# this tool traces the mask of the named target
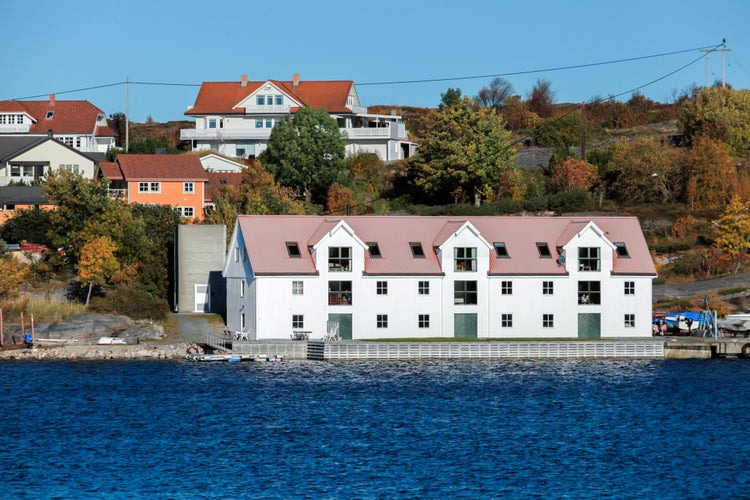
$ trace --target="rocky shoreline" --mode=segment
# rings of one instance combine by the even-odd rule
[[[0,361],[7,360],[141,360],[147,359],[164,360],[185,359],[188,348],[192,351],[202,355],[203,351],[197,344],[191,343],[159,344],[149,344],[145,343],[134,345],[74,345],[68,344],[64,345],[47,347],[37,346],[29,348],[5,349],[0,351]]]

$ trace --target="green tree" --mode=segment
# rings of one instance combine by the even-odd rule
[[[116,144],[121,147],[125,144],[126,126],[126,115],[121,112],[117,112],[110,115],[108,119],[108,124],[111,129],[117,134],[117,139]]]
[[[571,155],[571,148],[581,145],[582,136],[582,116],[580,110],[544,120],[535,127],[531,133],[534,143],[538,146],[554,148],[555,157],[560,161],[564,160]],[[587,142],[592,135],[591,123],[586,123],[585,131]]]
[[[306,107],[299,110],[292,118],[284,117],[272,130],[267,149],[259,157],[264,166],[272,173],[279,184],[289,187],[302,194],[306,202],[324,203],[328,188],[333,182],[340,181],[345,174],[345,139],[339,129],[337,123],[325,110]]]
[[[698,136],[705,136],[722,141],[727,144],[732,154],[741,157],[750,156],[750,89],[734,90],[727,88],[710,87],[696,93],[682,104],[678,116],[678,123],[688,145],[692,145]]]
[[[716,222],[716,228],[718,236],[715,241],[715,245],[723,252],[732,259],[734,266],[733,272],[736,274],[744,261],[750,253],[750,206],[742,201],[740,197],[735,194],[720,217]]]
[[[46,200],[57,207],[49,213],[51,228],[48,232],[48,237],[53,246],[65,248],[67,256],[73,265],[77,262],[80,249],[85,242],[83,231],[86,222],[97,220],[109,207],[113,202],[109,194],[107,181],[97,181],[86,179],[81,174],[76,174],[68,170],[61,170],[49,173],[43,186]]]
[[[462,99],[462,91],[457,88],[449,88],[445,93],[441,93],[441,101],[437,108],[442,110],[444,108],[453,106],[459,103]]]
[[[472,197],[475,205],[479,206],[484,198],[492,198],[498,185],[506,172],[515,170],[515,154],[510,143],[510,133],[505,129],[502,117],[488,109],[475,110],[471,99],[465,97],[456,105],[439,110],[433,116],[434,121],[422,140],[418,155],[412,164],[416,171],[416,182],[427,193],[450,200],[450,194],[460,192]]]
[[[49,240],[50,221],[50,211],[41,209],[36,206],[30,209],[18,210],[15,215],[0,226],[0,238],[8,242],[16,243],[25,240],[50,246],[54,244]]]

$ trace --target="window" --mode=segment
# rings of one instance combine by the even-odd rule
[[[292,281],[292,294],[295,295],[303,295],[304,288],[303,286],[303,282],[301,281]]]
[[[513,285],[512,281],[502,281],[501,284],[501,294],[504,295],[512,295],[513,291]]]
[[[240,280],[240,298],[244,298],[245,296],[245,282],[244,280]]]
[[[48,111],[46,114],[45,118],[48,120],[53,119],[54,115],[54,111]]]
[[[376,318],[376,324],[377,328],[381,329],[384,328],[388,328],[388,315],[384,314],[378,314]]]
[[[301,258],[301,253],[300,248],[298,242],[294,242],[288,241],[290,242],[286,242],[286,247],[290,258]]]
[[[186,218],[193,218],[194,216],[194,207],[175,207],[181,217]]]
[[[376,291],[377,295],[387,295],[388,293],[388,282],[386,281],[377,281],[376,286]]]
[[[379,246],[377,242],[367,242],[366,244],[368,247],[369,253],[371,258],[381,258],[382,256],[380,252]]]
[[[548,243],[544,242],[537,242],[536,244],[540,259],[541,258],[551,258],[551,251],[550,251]]]
[[[266,102],[265,99],[265,95],[258,95],[257,98],[257,105],[260,106],[264,106]]]
[[[411,242],[409,243],[412,253],[413,257],[418,258],[424,258],[425,256],[422,246],[420,242]]]
[[[599,281],[578,281],[578,305],[596,305],[601,304],[601,290]]]
[[[418,291],[419,295],[429,295],[430,291],[430,285],[429,281],[419,281],[418,284]]]
[[[263,119],[256,119],[256,128],[263,128]]]
[[[496,256],[496,257],[501,258],[509,258],[509,256],[507,248],[504,242],[495,242],[493,245],[495,250]]]
[[[600,271],[600,256],[598,247],[579,247],[579,271]]]
[[[545,328],[553,328],[554,326],[554,315],[552,314],[543,314],[543,322],[542,327]]]
[[[543,295],[553,295],[554,293],[554,282],[552,281],[543,281],[542,286],[542,291]]]
[[[211,118],[213,119],[209,119],[208,126],[209,129],[213,129],[217,128],[217,122],[215,118]]]
[[[265,120],[265,124],[266,128],[272,128],[273,126],[273,120],[269,118]]]
[[[418,327],[421,328],[429,328],[430,326],[430,318],[429,314],[419,314],[418,317]]]
[[[346,272],[351,271],[351,247],[329,247],[328,270],[334,272]]]
[[[292,328],[295,329],[300,329],[304,328],[304,315],[300,315],[294,314],[296,315],[292,315]]]
[[[352,281],[330,281],[328,286],[329,298],[328,305],[352,305]]]
[[[234,250],[234,260],[235,262],[239,262],[240,256],[240,251],[239,247],[235,247]]]
[[[477,265],[477,251],[476,247],[459,247],[454,249],[455,272],[469,272],[477,270],[476,263]]]
[[[160,182],[139,182],[138,189],[139,193],[152,193],[150,192],[156,193],[160,192]]]
[[[635,295],[635,282],[631,281],[627,281],[625,282],[624,283],[624,294],[627,295]]]
[[[617,256],[623,258],[628,258],[630,257],[625,243],[623,242],[616,242],[614,243],[616,248]]]
[[[240,316],[240,329],[241,331],[245,331],[246,327],[246,317],[244,312],[242,312]]]
[[[283,96],[281,95],[276,95],[275,98],[275,105],[279,106],[283,105]]]
[[[193,182],[184,182],[183,185],[183,192],[186,193],[194,193],[194,191],[195,187]]]
[[[477,281],[454,281],[454,304],[477,304],[478,297],[477,288]]]
[[[504,328],[511,328],[513,325],[513,315],[509,313],[506,313],[501,315],[501,327]]]
[[[635,326],[635,314],[625,314],[624,317],[624,326],[627,328],[634,328]]]

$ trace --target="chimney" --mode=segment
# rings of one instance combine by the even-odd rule
[[[248,78],[247,74],[242,74],[241,77],[241,87],[243,88],[247,87],[248,83]]]
[[[294,73],[293,76],[293,87],[298,87],[300,82],[300,77],[299,73]]]
[[[49,99],[49,106],[54,106],[55,104],[55,94],[50,94]]]

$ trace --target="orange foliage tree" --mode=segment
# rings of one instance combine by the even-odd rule
[[[690,151],[688,162],[688,177],[686,189],[686,200],[692,209],[716,206],[728,201],[733,192],[735,180],[735,171],[734,164],[726,144],[719,140],[709,138],[704,135],[696,139]]]
[[[570,191],[577,188],[588,190],[592,188],[598,181],[598,167],[585,161],[569,158],[557,164],[552,168],[552,175],[550,181],[550,188],[555,192],[559,192]]]

